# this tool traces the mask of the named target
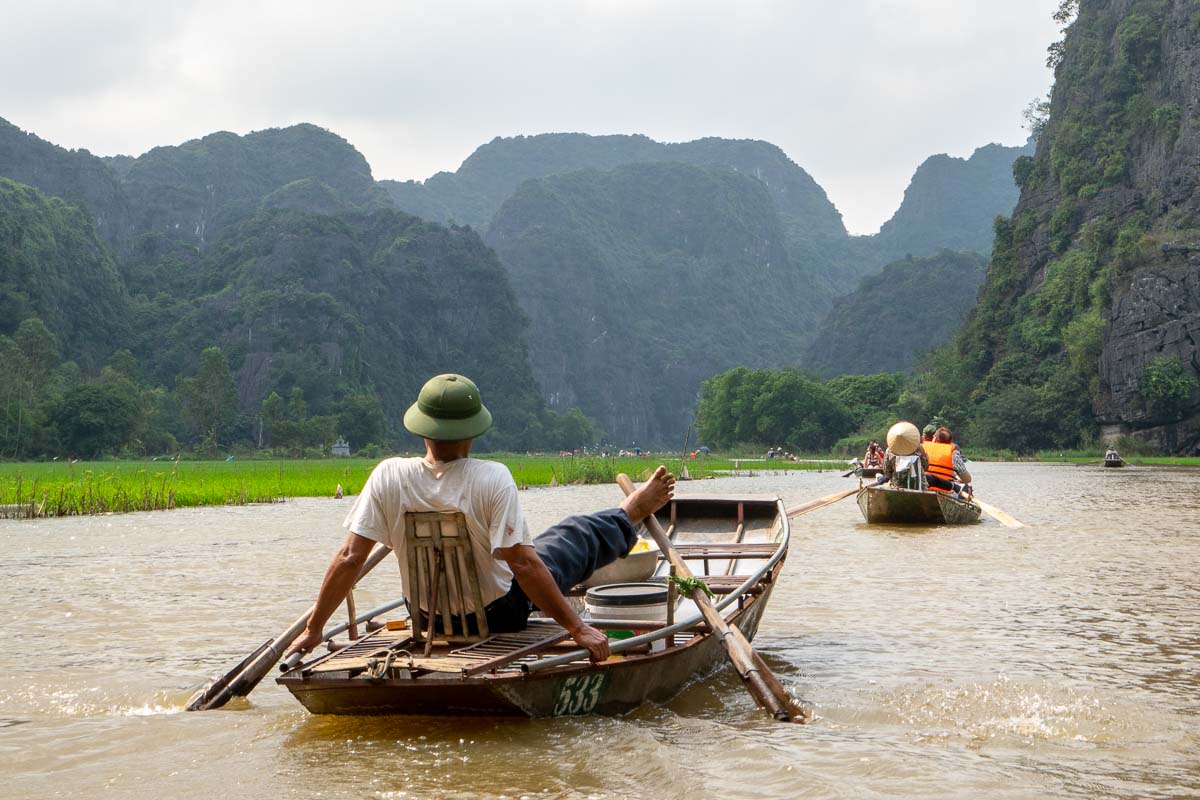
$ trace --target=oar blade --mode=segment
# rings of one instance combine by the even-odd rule
[[[1002,510],[976,498],[971,499],[976,504],[986,513],[1002,524],[1010,528],[1024,528],[1024,524]]]

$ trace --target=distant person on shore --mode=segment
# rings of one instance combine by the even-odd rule
[[[887,436],[887,447],[883,462],[883,471],[877,478],[877,483],[890,483],[894,488],[925,489],[924,476],[928,463],[928,458],[922,447],[920,433],[913,423],[905,421],[894,424],[889,430]]]
[[[936,428],[933,440],[922,445],[928,457],[927,476],[928,487],[933,490],[965,496],[969,496],[973,493],[970,484],[971,476],[965,465],[965,460],[959,447],[953,443],[951,430],[944,426]]]
[[[464,513],[479,575],[488,628],[494,633],[524,630],[533,606],[552,617],[596,663],[609,658],[607,635],[584,622],[563,595],[597,569],[628,553],[638,540],[634,527],[672,498],[676,479],[662,466],[618,507],[592,514],[570,517],[532,539],[520,506],[517,487],[506,465],[468,457],[474,440],[491,428],[492,419],[475,384],[464,376],[445,373],[428,380],[404,416],[405,428],[425,440],[425,457],[388,458],[376,466],[343,523],[349,532],[327,571],[305,630],[287,652],[309,652],[321,643],[324,625],[346,596],[376,542],[387,544],[398,556],[403,587],[410,587],[405,545],[405,513],[457,511]],[[414,624],[421,625],[424,617],[419,598],[407,597]],[[474,613],[466,613],[463,628],[477,627]]]

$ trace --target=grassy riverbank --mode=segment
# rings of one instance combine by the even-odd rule
[[[340,484],[347,495],[359,492],[378,459],[346,459],[316,460],[154,461],[112,461],[65,463],[0,463],[0,517],[62,516],[269,502],[292,497],[332,496]],[[498,454],[482,456],[507,464],[521,488],[558,484],[593,484],[614,482],[619,471],[642,479],[660,462],[679,473],[679,456],[613,458],[540,456]],[[841,461],[774,461],[705,457],[686,461],[691,478],[703,478],[723,474],[752,475],[788,470],[841,470]]]

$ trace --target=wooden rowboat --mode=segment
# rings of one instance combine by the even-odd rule
[[[647,701],[666,702],[690,681],[704,675],[726,660],[723,648],[690,600],[685,600],[660,621],[608,620],[594,625],[633,636],[611,641],[614,658],[595,666],[553,620],[533,618],[525,632],[500,634],[466,646],[436,641],[428,658],[414,644],[407,630],[378,629],[338,650],[294,667],[277,678],[310,712],[317,714],[523,716],[531,717],[624,713]],[[778,498],[676,498],[658,514],[681,555],[716,595],[715,604],[725,619],[752,640],[783,566],[791,534],[785,508]],[[658,580],[665,580],[669,567],[663,561],[657,570]]]
[[[885,485],[866,487],[857,494],[857,502],[866,522],[873,524],[965,524],[979,521],[982,509],[974,503],[962,500],[943,492],[894,488]]]
[[[1111,459],[1105,459],[1103,462],[1103,466],[1107,468],[1121,468],[1126,466],[1126,463],[1121,457]]]

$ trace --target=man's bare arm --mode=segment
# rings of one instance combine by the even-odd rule
[[[585,623],[560,591],[553,577],[532,546],[528,545],[516,545],[497,549],[493,553],[508,564],[518,584],[535,606],[558,622],[572,637],[577,644],[588,650],[593,661],[598,662],[606,660],[610,654],[607,637],[600,631]]]
[[[335,555],[325,575],[316,603],[305,630],[289,649],[286,654],[310,651],[321,643],[324,626],[352,588],[359,573],[375,543],[368,538],[349,532],[347,537]]]

